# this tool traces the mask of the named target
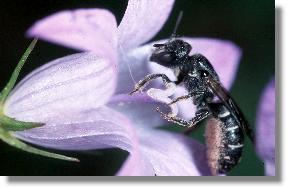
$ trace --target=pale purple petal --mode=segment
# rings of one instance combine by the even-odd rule
[[[137,152],[139,153],[130,153],[127,159],[119,170],[116,175],[119,176],[155,176],[155,171],[152,164],[150,162],[142,152]]]
[[[155,106],[159,106],[164,110],[164,106],[148,97],[146,94],[141,93],[133,96],[130,96],[126,94],[122,94],[113,96],[108,104],[108,106],[120,112],[130,119],[135,124],[133,124],[139,138],[140,136],[140,146],[139,144],[140,151],[136,153],[132,152],[127,160],[117,174],[121,176],[154,176],[155,174],[160,175],[197,175],[201,174],[205,175],[209,175],[209,170],[206,164],[205,151],[203,146],[180,135],[174,134],[176,136],[169,136],[170,133],[149,128],[162,125],[166,123],[155,110]],[[179,161],[182,161],[183,165],[179,165],[172,159],[163,157],[163,155],[170,156],[172,152],[176,153],[182,157],[172,155]],[[157,151],[160,149],[162,150],[158,155]],[[160,153],[167,150],[169,153]],[[188,146],[180,146],[183,144]],[[186,166],[187,170],[182,166]],[[154,149],[152,146],[154,142]],[[194,152],[193,154],[190,150]],[[186,150],[188,151],[181,151]]]
[[[155,101],[145,94],[143,93],[131,96],[127,94],[133,90],[136,81],[138,81],[148,74],[150,73],[149,63],[148,60],[148,56],[151,52],[149,46],[144,46],[131,51],[127,54],[120,57],[121,60],[119,64],[119,71],[117,83],[117,88],[115,94],[111,99],[108,105],[112,108],[117,110],[123,113],[139,126],[150,127],[160,126],[169,123],[160,117],[160,114],[155,111],[155,109],[158,105],[163,111],[166,107],[162,104]],[[152,84],[147,87],[156,86]]]
[[[138,46],[148,41],[161,29],[163,25],[166,21],[171,11],[174,1],[175,0],[166,0],[162,1],[154,0],[129,0],[127,9],[123,18],[118,28],[118,35],[119,43],[125,50],[133,48]]]
[[[74,55],[68,56],[55,60],[40,67],[28,75],[15,87],[5,103],[4,110],[7,115],[11,117],[15,117],[20,120],[31,121],[38,121],[61,114],[69,114],[73,112],[98,107],[106,103],[110,98],[115,90],[116,74],[115,68],[112,62],[106,59],[100,58],[92,53],[80,53]]]
[[[145,94],[142,93],[131,96],[127,94],[120,94],[112,96],[107,106],[123,114],[133,122],[133,125],[136,131],[137,130],[142,127],[143,129],[156,126],[160,126],[164,123],[163,119],[155,111],[155,106],[162,106],[161,104],[153,100]],[[152,164],[148,160],[138,149],[138,147],[132,152],[131,152],[128,158],[121,169],[116,175],[123,176],[127,175],[132,176],[153,176],[155,172],[154,172]],[[142,133],[137,131],[137,137]]]
[[[238,67],[241,54],[241,50],[233,43],[229,41],[213,39],[195,38],[182,38],[189,42],[193,47],[192,54],[196,53],[200,53],[208,58],[218,74],[224,86],[229,90],[236,75],[236,72]],[[153,73],[165,73],[171,80],[175,80],[176,78],[171,70],[157,64],[149,61],[149,57],[155,47],[151,46],[155,43],[163,43],[167,40],[162,40],[151,43],[135,49],[127,54],[121,56],[119,66],[119,72],[118,85],[116,93],[129,93],[133,88],[135,84],[134,81],[137,82],[138,81],[148,74]],[[179,102],[180,114],[184,117],[188,119],[193,117],[195,112],[195,108],[193,105],[191,100]],[[184,87],[178,87],[177,91],[175,96],[181,96],[187,93]],[[161,83],[160,79],[155,83]],[[155,84],[151,87],[158,86],[158,84]]]
[[[256,130],[256,143],[257,150],[262,159],[265,163],[265,171],[266,175],[271,176],[275,176],[275,120],[275,81],[273,78],[268,84],[264,90],[263,94],[260,100],[260,104],[257,115]]]
[[[164,131],[148,129],[139,129],[137,131],[140,137],[140,144],[141,154],[147,159],[146,164],[148,166],[152,164],[154,171],[153,175],[162,176],[191,176],[206,175],[210,175],[210,173],[206,161],[205,150],[203,146],[197,142],[189,138],[182,135],[177,134]],[[135,165],[135,166],[130,167],[130,172],[126,170],[125,174],[121,173],[120,175],[134,175],[133,167],[139,171],[141,170],[137,169],[141,167]],[[127,168],[128,164],[124,164],[123,168]],[[147,171],[144,168],[143,171]]]
[[[119,69],[118,79],[116,91],[115,93],[118,94],[126,94],[130,92],[134,89],[135,82],[137,82],[142,79],[143,79],[143,77],[150,73],[149,64],[150,63],[148,59],[152,51],[150,45],[145,45],[145,46],[137,48],[131,51],[126,54],[121,54],[120,58],[119,59],[119,65],[118,69]]]
[[[138,94],[131,96],[126,94],[116,95],[112,96],[107,106],[109,107],[120,112],[130,119],[134,124],[137,128],[144,127],[142,128],[147,128],[159,126],[160,126],[167,122],[161,118],[159,113],[157,113],[155,109],[158,105],[163,110],[168,110],[170,109],[164,106],[160,103],[155,101],[145,94],[141,93],[143,94]]]
[[[108,56],[115,53],[116,44],[117,40],[116,32],[117,26],[115,18],[113,14],[107,10],[103,9],[76,9],[78,10],[66,11],[62,11],[54,14],[38,21],[28,30],[28,36],[33,37],[37,37],[44,40],[69,47],[74,48],[79,50],[92,51],[96,53],[101,56]]]
[[[134,131],[130,122],[126,117],[115,111],[106,107],[100,107],[100,108],[77,112],[78,113],[61,114],[54,117],[50,117],[49,119],[40,117],[34,117],[35,121],[40,121],[46,124],[41,127],[14,133],[17,137],[28,142],[43,146],[57,149],[74,150],[82,150],[106,148],[114,148],[116,147],[133,153],[133,147],[137,147],[134,135]]]

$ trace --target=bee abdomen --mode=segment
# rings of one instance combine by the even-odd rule
[[[240,160],[244,144],[243,143],[243,133],[237,122],[235,120],[232,115],[229,116],[224,118],[220,118],[220,120],[225,123],[223,123],[222,132],[223,133],[222,142],[224,143],[224,147],[220,148],[222,157],[219,160],[220,169],[219,167],[219,173],[224,173],[224,174],[228,172],[236,165],[237,165]]]
[[[226,174],[228,172],[235,166],[236,166],[240,159],[243,147],[243,133],[237,122],[231,114],[227,110],[223,105],[217,104],[217,110],[213,111],[215,112],[214,117],[209,120],[207,124],[206,131],[205,136],[206,134],[207,155],[208,159],[208,163],[211,170],[212,175]]]

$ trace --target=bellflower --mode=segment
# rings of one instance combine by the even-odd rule
[[[167,123],[154,110],[159,104],[144,94],[138,94],[134,96],[126,95],[133,89],[134,83],[133,79],[137,81],[149,73],[164,72],[174,79],[174,75],[166,69],[148,61],[154,42],[141,46],[140,45],[148,41],[158,32],[165,22],[172,8],[173,0],[160,1],[144,0],[130,0],[123,18],[118,27],[112,13],[103,9],[81,9],[56,13],[35,23],[28,31],[28,35],[73,48],[91,52],[81,53],[61,58],[45,65],[32,72],[19,83],[9,96],[5,104],[5,113],[9,116],[24,121],[38,122],[45,123],[44,126],[14,133],[15,136],[28,142],[51,148],[71,150],[81,150],[118,147],[131,153],[117,174],[119,175],[210,175],[206,164],[205,149],[201,144],[183,135],[155,129],[156,127]],[[231,85],[237,68],[241,52],[239,48],[230,42],[216,39],[196,38],[183,38],[193,46],[193,53],[202,53],[209,59],[220,76],[222,82],[228,89]],[[194,107],[190,107],[189,104],[180,104],[180,112],[185,118],[193,115]],[[178,95],[186,92],[184,88],[178,87]]]
[[[256,136],[257,136],[256,143],[258,143],[256,146],[259,155],[264,162],[265,164],[265,174],[269,176],[275,176],[275,129],[276,131],[275,124],[275,81],[273,78],[267,85],[265,88],[260,100],[260,103],[257,115],[257,120],[256,125],[257,123]]]

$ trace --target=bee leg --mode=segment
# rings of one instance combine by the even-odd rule
[[[201,109],[197,111],[194,118],[192,118],[191,123],[195,125],[196,125],[201,121],[208,117],[210,114],[209,110],[207,109]],[[190,134],[194,129],[196,127],[194,126],[190,127],[188,127],[183,133],[186,135]]]
[[[170,114],[163,113],[162,110],[161,112],[158,106],[156,109],[156,111],[160,113],[162,118],[170,122],[172,122],[180,125],[186,127],[188,127],[193,126],[189,124],[189,122],[176,116],[173,116]]]
[[[176,87],[175,83],[171,82],[166,84],[166,88],[165,90],[153,88],[148,89],[146,93],[147,93],[147,95],[154,99],[154,100],[159,101],[167,105],[168,104],[172,102],[172,100],[168,97],[175,93]],[[178,113],[178,108],[176,104],[171,104],[167,106],[171,109],[171,112],[168,114],[171,116],[176,116]]]
[[[167,120],[167,121],[175,123],[184,127],[192,128],[193,127],[199,122],[206,118],[209,114],[209,111],[206,111],[201,113],[197,113],[196,116],[189,121],[187,120],[185,120],[176,116],[173,116],[169,114],[164,113],[161,111],[160,110],[158,106],[156,109],[156,110],[161,114],[162,118]]]
[[[203,92],[198,91],[200,92],[191,93],[187,95],[181,96],[171,101],[171,99],[167,97],[173,95],[175,92],[176,87],[175,83],[171,82],[166,85],[167,89],[165,90],[158,89],[152,88],[147,91],[147,94],[154,99],[162,102],[166,104],[170,107],[171,111],[168,115],[173,117],[177,115],[178,113],[178,107],[176,104],[177,102],[191,98],[195,95],[199,95],[203,93]]]
[[[168,103],[168,105],[171,105],[176,103],[180,101],[186,100],[195,96],[198,95],[204,94],[204,92],[203,91],[200,91],[196,92],[187,94],[189,95],[184,95],[177,98],[172,101],[173,102]]]
[[[143,90],[147,84],[153,80],[158,79],[156,78],[161,78],[163,81],[165,85],[166,85],[171,82],[173,82],[164,74],[150,74],[146,76],[145,75],[144,79],[141,80],[135,85],[134,90],[129,93],[131,95],[140,90]]]
[[[186,100],[192,97],[189,93],[188,95],[181,96],[173,100],[172,102],[168,103],[168,105],[171,105],[183,100]]]

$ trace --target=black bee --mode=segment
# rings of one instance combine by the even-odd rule
[[[175,71],[178,80],[173,83],[177,85],[183,83],[188,90],[188,94],[174,99],[169,105],[191,98],[198,109],[196,110],[195,117],[190,120],[185,120],[179,117],[161,112],[158,107],[157,110],[165,120],[190,128],[194,127],[195,125],[208,117],[210,117],[207,123],[206,134],[206,138],[208,157],[208,162],[213,175],[225,174],[233,168],[240,160],[243,147],[244,131],[253,142],[254,138],[253,133],[243,115],[238,107],[227,91],[222,85],[217,74],[211,64],[206,57],[200,54],[196,54],[191,56],[189,54],[192,48],[190,44],[182,40],[174,38],[163,44],[154,44],[155,49],[151,55],[150,60]],[[136,84],[135,88],[131,93],[131,94],[140,90],[149,82],[157,78],[161,78],[165,84],[172,83],[172,81],[164,74],[150,74]],[[219,100],[215,101],[216,96]]]

